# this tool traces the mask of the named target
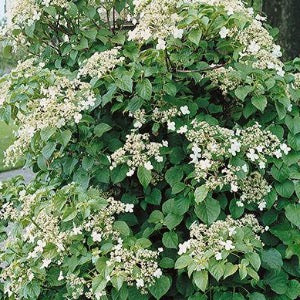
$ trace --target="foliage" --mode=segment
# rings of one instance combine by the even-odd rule
[[[12,11],[8,25],[3,33],[7,53],[22,48],[27,54],[14,71],[1,79],[1,117],[6,121],[15,120],[19,128],[16,141],[6,153],[6,163],[12,163],[24,154],[36,173],[36,179],[28,187],[18,178],[1,185],[1,238],[6,241],[0,251],[5,268],[1,269],[2,293],[11,299],[206,299],[297,299],[300,295],[300,226],[299,222],[300,170],[300,115],[299,104],[300,92],[299,59],[284,65],[280,58],[282,54],[266,27],[263,18],[238,0],[166,1],[161,0],[109,1],[85,0],[72,1],[42,0],[20,0]]]

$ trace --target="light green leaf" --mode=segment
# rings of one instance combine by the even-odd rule
[[[195,192],[194,193],[195,198],[195,202],[198,204],[203,201],[206,197],[209,191],[209,190],[206,185],[202,185],[202,186],[196,188]]]
[[[138,168],[137,175],[140,182],[145,189],[149,184],[150,183],[152,178],[151,171],[146,169],[144,166],[139,166]]]
[[[94,133],[97,137],[101,137],[104,133],[112,129],[113,128],[109,125],[104,123],[101,123],[97,125],[94,129]]]
[[[193,276],[193,280],[195,284],[201,291],[205,292],[206,289],[208,285],[208,272],[205,270],[200,271],[194,272]]]
[[[161,276],[155,283],[155,284],[150,286],[149,288],[150,292],[156,300],[160,299],[167,293],[171,286],[171,280],[166,276]]]
[[[204,200],[206,201],[201,202],[200,204],[195,206],[195,212],[196,214],[199,218],[202,221],[206,224],[212,224],[218,217],[220,213],[220,209],[221,210],[219,202],[212,198],[208,198]]]

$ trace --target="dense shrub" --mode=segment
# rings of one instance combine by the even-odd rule
[[[6,152],[6,164],[13,164],[22,156],[37,174],[35,180],[26,186],[19,177],[1,184],[1,289],[3,299],[219,299],[297,299],[300,295],[300,221],[300,166],[299,63],[298,59],[285,65],[280,59],[282,54],[264,23],[264,18],[238,0],[133,0],[102,1],[98,0],[18,0],[10,13],[6,28],[1,31],[6,53],[21,50],[27,53],[14,70],[0,80],[1,117],[7,122],[14,120],[19,128],[16,141]]]

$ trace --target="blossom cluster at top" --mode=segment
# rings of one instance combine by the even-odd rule
[[[15,232],[11,232],[0,251],[0,256],[7,265],[0,278],[5,282],[5,292],[9,297],[13,295],[17,296],[24,283],[35,280],[43,281],[38,270],[47,270],[54,266],[60,269],[57,280],[63,282],[72,287],[72,299],[77,299],[84,296],[94,299],[98,299],[106,293],[105,287],[116,277],[122,275],[123,280],[131,285],[135,284],[143,292],[163,274],[157,262],[159,251],[153,251],[135,246],[131,248],[124,244],[122,236],[115,226],[115,216],[122,213],[133,213],[133,205],[120,202],[98,190],[90,188],[84,195],[77,191],[78,187],[74,184],[70,184],[56,191],[51,188],[41,188],[33,193],[26,190],[19,191],[19,205],[8,201],[2,208],[0,214],[1,218],[13,221],[18,219],[24,225]],[[93,256],[93,262],[105,258],[104,287],[96,293],[83,275],[77,273],[69,274],[63,262],[72,255],[72,248],[75,242],[84,245],[89,239],[89,247]],[[19,255],[11,262],[6,255],[12,249]],[[89,273],[93,276],[99,276],[94,266]],[[101,245],[111,243],[111,249],[101,249]],[[75,212],[71,218],[67,213],[73,207]],[[61,207],[63,215],[57,207],[57,202]],[[43,205],[47,202],[48,206]]]
[[[172,35],[176,38],[181,38],[183,34],[183,30],[176,27],[176,24],[180,19],[176,11],[176,5],[177,1],[171,0],[155,0],[151,1],[147,0],[134,0],[135,10],[134,20],[138,20],[138,23],[134,29],[128,33],[129,40],[146,41],[152,38],[158,40],[158,43],[156,47],[159,51],[165,49],[166,45],[165,39],[170,35]]]
[[[46,128],[61,128],[69,122],[73,122],[77,123],[81,120],[82,116],[81,112],[94,106],[95,98],[90,84],[76,79],[70,79],[65,76],[49,70],[41,68],[43,66],[32,66],[33,61],[29,60],[22,63],[8,75],[8,81],[3,81],[0,85],[1,91],[5,90],[5,94],[0,96],[2,105],[8,105],[14,100],[13,97],[16,97],[14,89],[14,84],[22,82],[27,87],[28,99],[25,105],[26,109],[21,107],[18,112],[16,118],[16,122],[19,127],[17,133],[17,140],[6,150],[6,165],[14,164],[23,154],[27,149],[33,136],[38,132]],[[29,87],[35,79],[36,81],[32,91]],[[4,87],[1,85],[9,85]]]
[[[101,52],[97,52],[95,53],[89,58],[84,62],[83,66],[79,69],[78,76],[79,77],[81,77],[88,76],[92,78],[96,77],[99,79],[101,78],[110,71],[115,68],[116,65],[121,63],[123,62],[125,58],[123,57],[119,57],[118,59],[119,51],[119,47],[115,47],[115,48]]]
[[[193,129],[186,128],[185,135],[191,143],[190,147],[192,151],[191,158],[191,162],[195,167],[195,177],[199,182],[204,181],[206,186],[211,190],[230,184],[231,192],[242,192],[240,206],[243,203],[255,202],[259,204],[261,209],[265,207],[265,202],[263,198],[268,194],[271,188],[266,181],[258,172],[254,173],[256,168],[263,170],[267,165],[267,161],[268,157],[273,157],[280,158],[291,150],[285,143],[281,144],[277,137],[267,130],[262,130],[260,124],[256,124],[245,129],[232,130],[215,125],[211,125],[205,122],[192,121]],[[236,156],[240,157],[244,163],[241,165],[233,165],[230,160]],[[254,168],[253,172],[249,174],[252,165]]]
[[[194,271],[207,270],[213,264],[217,262],[228,263],[228,259],[231,254],[238,256],[240,260],[244,258],[245,254],[259,251],[263,247],[259,234],[266,230],[260,226],[254,215],[247,215],[236,221],[229,216],[224,220],[218,220],[209,226],[202,224],[193,223],[190,229],[190,239],[179,245],[179,249],[178,253],[180,256],[187,255],[193,259],[187,268],[190,273]],[[238,265],[236,267],[234,272],[238,270]]]
[[[150,135],[146,133],[142,134],[133,131],[126,136],[126,141],[124,146],[115,151],[111,156],[111,169],[115,168],[121,164],[125,164],[129,167],[129,171],[127,172],[127,176],[132,176],[134,173],[137,167],[142,166],[148,170],[152,170],[153,166],[151,160],[153,158],[158,162],[163,162],[163,157],[160,153],[160,148],[166,146],[167,146],[166,142],[159,143],[150,141]]]

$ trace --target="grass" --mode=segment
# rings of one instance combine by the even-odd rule
[[[4,161],[3,163],[4,155],[4,151],[13,143],[14,139],[13,130],[15,130],[15,127],[11,125],[7,125],[7,124],[1,121],[0,122],[0,172],[5,171],[11,169],[4,166]],[[22,163],[20,162],[13,168],[17,168],[22,166]]]

